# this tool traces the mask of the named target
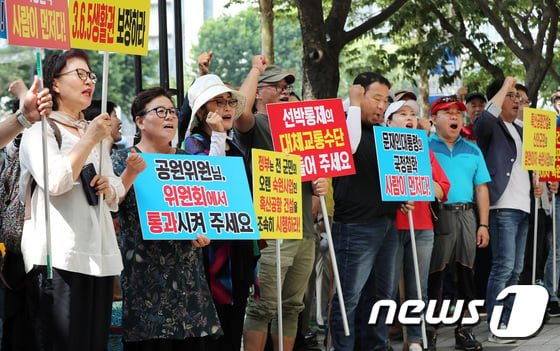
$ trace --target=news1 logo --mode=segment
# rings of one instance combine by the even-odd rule
[[[491,331],[495,336],[505,338],[522,338],[530,336],[537,332],[542,325],[548,302],[548,291],[540,285],[513,285],[506,288],[499,293],[496,300],[505,302],[507,298],[514,299],[506,328],[500,326],[504,307],[500,305],[494,306],[489,325]],[[419,314],[426,308],[424,316],[428,324],[437,325],[437,324],[454,325],[459,319],[463,310],[464,300],[457,300],[453,314],[449,317],[450,305],[450,300],[443,300],[439,314],[436,315],[437,300],[429,300],[427,308],[423,300],[408,300],[403,302],[398,314],[398,321],[404,325],[420,324],[422,318]],[[369,324],[376,324],[381,308],[387,308],[387,315],[385,323],[390,324],[394,321],[397,308],[395,300],[380,300],[375,303],[370,314]],[[462,324],[467,325],[477,324],[480,318],[477,308],[484,305],[485,300],[472,300],[467,304],[468,316],[462,319]],[[415,316],[409,316],[411,312]]]

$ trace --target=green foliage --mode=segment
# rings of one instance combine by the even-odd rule
[[[197,72],[198,68],[196,62],[197,57],[204,52],[213,51],[213,55],[210,72],[219,76],[226,82],[234,86],[240,86],[244,80],[251,66],[251,58],[261,52],[260,17],[258,10],[250,8],[241,12],[234,16],[226,15],[219,18],[206,21],[199,29],[198,40],[198,45],[193,45],[189,58],[193,61],[192,72]],[[275,19],[274,26],[275,62],[285,70],[294,70],[299,73],[301,68],[302,45],[299,24],[289,19],[282,18]],[[301,79],[296,76],[296,91],[301,91]]]

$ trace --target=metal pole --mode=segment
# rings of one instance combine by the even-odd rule
[[[342,319],[345,335],[349,336],[350,334],[347,317],[344,301],[337,264],[331,232],[326,205],[325,201],[324,196],[320,196],[320,202],[322,210],[324,223],[328,241],[329,251],[331,257],[333,273],[335,281],[337,293],[341,311]]]
[[[181,108],[185,96],[184,89],[183,62],[183,50],[182,27],[182,15],[181,0],[174,0],[175,25],[175,29],[174,33],[175,37],[175,49],[176,71],[177,97],[177,107]]]
[[[160,80],[160,86],[167,90],[169,89],[168,47],[167,36],[168,38],[167,21],[167,0],[158,0],[158,11],[159,33],[159,58]]]
[[[42,128],[42,140],[43,162],[44,201],[45,215],[46,241],[46,257],[47,279],[52,279],[52,250],[50,216],[50,201],[49,184],[48,165],[47,138],[47,117],[43,115],[41,116]],[[41,51],[37,49],[36,54],[37,73],[41,83],[39,89],[43,89]]]

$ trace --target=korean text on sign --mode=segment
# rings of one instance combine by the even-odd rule
[[[555,167],[556,143],[556,116],[554,112],[529,108],[524,108],[523,147],[523,169],[546,171],[553,171]]]
[[[541,171],[539,175],[539,181],[560,181],[560,129],[558,126],[556,129],[556,142],[555,140],[556,145],[555,162],[555,167],[553,171]]]
[[[301,155],[301,174],[304,181],[312,180],[321,177],[330,177],[354,174],[354,164],[347,132],[345,116],[340,99],[323,100],[275,104],[266,105],[272,132],[275,150]]]
[[[254,149],[252,154],[253,166],[253,194],[255,211],[260,233],[263,239],[302,239],[303,231],[302,212],[301,203],[302,199],[301,184],[300,157],[296,155],[287,155],[283,153]]]
[[[426,131],[421,130],[381,127],[374,127],[375,139],[382,195],[383,201],[430,201],[434,199],[432,175]]]
[[[68,9],[68,3],[65,1],[43,0],[6,0],[5,4],[5,8],[8,24],[7,29],[8,41],[10,45],[28,46],[35,47],[59,49],[70,49],[70,43]]]
[[[235,157],[215,157],[176,155],[142,154],[148,166],[146,170],[140,174],[134,184],[144,239],[169,240],[195,239],[197,234],[205,235],[211,239],[260,239],[257,222],[252,204],[250,191],[242,158]]]
[[[110,0],[106,1],[92,0],[71,0],[69,7],[70,14],[71,40],[72,47],[118,52],[141,55],[147,55],[150,5],[150,0]]]

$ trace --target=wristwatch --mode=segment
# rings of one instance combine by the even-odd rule
[[[30,128],[32,125],[32,123],[30,122],[25,118],[21,109],[18,109],[16,112],[16,116],[19,123],[25,128]]]

